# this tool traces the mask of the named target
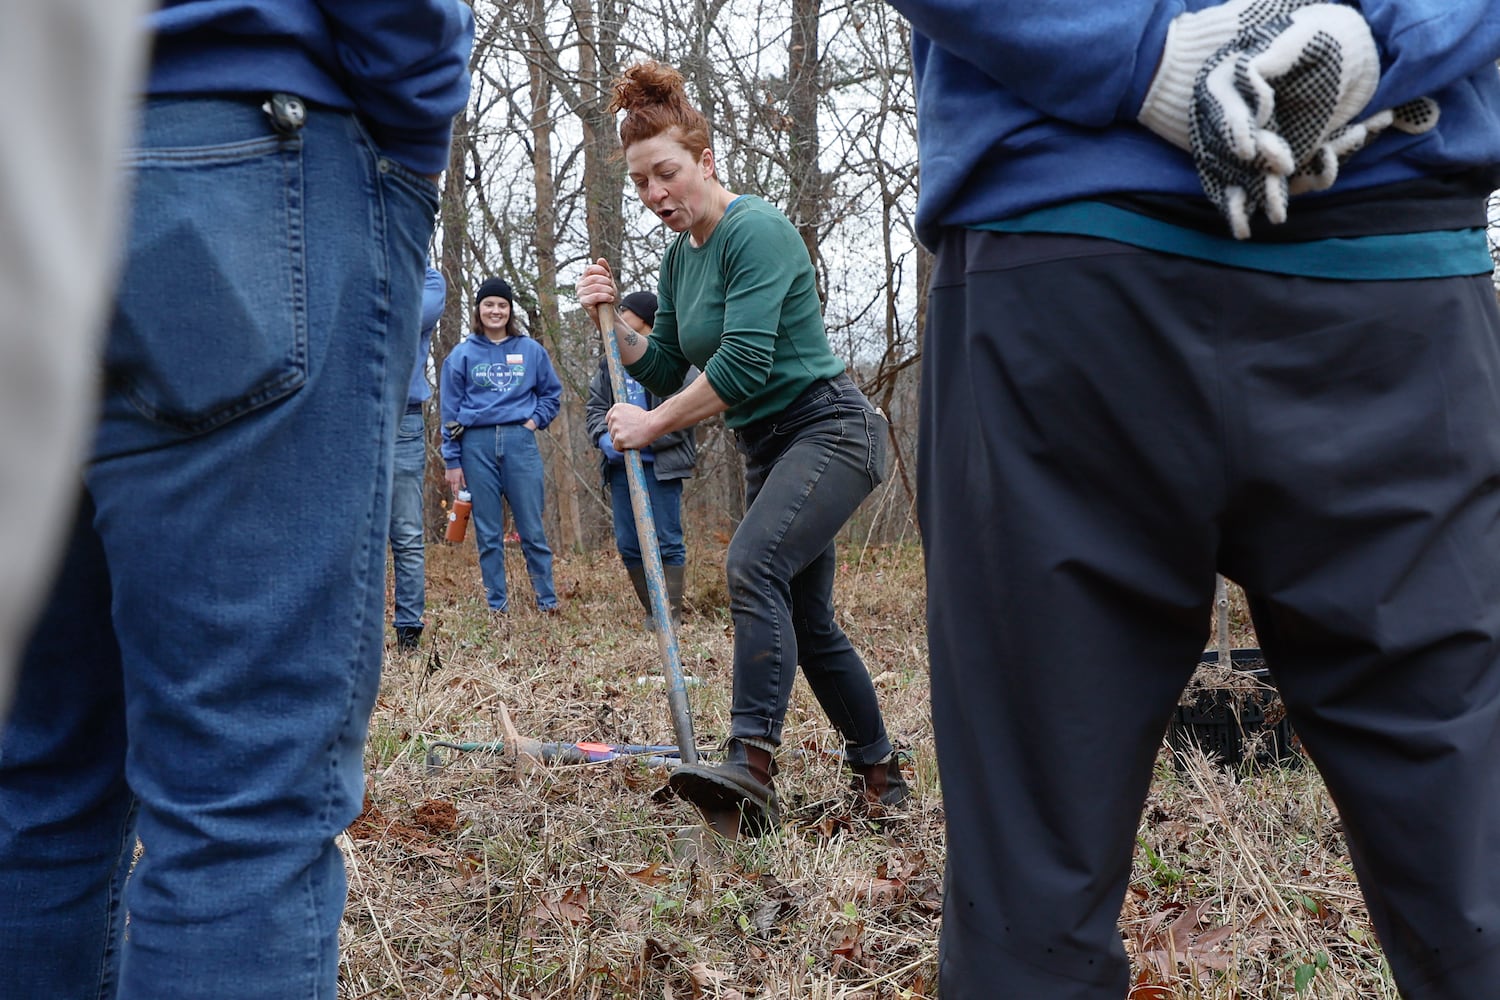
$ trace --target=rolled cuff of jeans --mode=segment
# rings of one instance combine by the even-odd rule
[[[847,763],[853,767],[866,767],[888,762],[894,751],[888,737],[883,734],[873,743],[863,746],[858,746],[845,742],[845,754]]]

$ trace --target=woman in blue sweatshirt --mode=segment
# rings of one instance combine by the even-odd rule
[[[503,279],[492,277],[483,282],[476,293],[472,334],[451,351],[444,363],[441,380],[442,452],[447,470],[446,479],[451,490],[468,489],[472,498],[472,516],[487,600],[493,610],[506,613],[508,605],[503,543],[503,501],[510,505],[539,610],[551,613],[559,608],[552,578],[552,555],[543,526],[545,472],[535,433],[549,425],[560,410],[561,385],[545,347],[523,333],[515,314],[511,287]]]

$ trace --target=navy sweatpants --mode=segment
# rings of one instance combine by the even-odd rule
[[[924,357],[919,508],[927,562],[933,710],[948,829],[948,862],[940,989],[945,1000],[1007,996],[1060,1000],[1122,1000],[1129,975],[1116,924],[1129,877],[1133,839],[1165,722],[1206,641],[1216,570],[1247,588],[1260,641],[1293,723],[1338,805],[1369,910],[1404,997],[1471,1000],[1500,990],[1500,414],[1500,318],[1488,277],[1348,283],[1247,272],[1084,237],[951,231],[938,253]]]

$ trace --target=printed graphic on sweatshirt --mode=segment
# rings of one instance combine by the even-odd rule
[[[470,373],[471,381],[476,387],[491,388],[504,393],[524,383],[526,375],[526,368],[523,355],[518,354],[509,354],[504,364],[494,363],[479,363],[473,366]]]

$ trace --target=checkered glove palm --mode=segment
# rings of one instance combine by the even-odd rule
[[[1436,126],[1440,116],[1440,107],[1432,98],[1420,98],[1377,113],[1362,121],[1349,124],[1330,133],[1311,158],[1301,164],[1289,182],[1289,192],[1293,195],[1305,192],[1326,190],[1332,186],[1343,163],[1387,129],[1414,135],[1424,133]]]
[[[1368,128],[1346,128],[1367,104],[1379,82],[1379,56],[1369,27],[1357,10],[1332,3],[1312,3],[1272,17],[1241,32],[1205,63],[1196,81],[1188,118],[1192,151],[1204,191],[1224,216],[1237,240],[1249,237],[1251,217],[1262,211],[1273,224],[1285,221],[1292,178],[1305,168],[1298,189],[1312,189],[1324,180],[1331,184],[1339,162],[1362,146],[1374,133]]]

